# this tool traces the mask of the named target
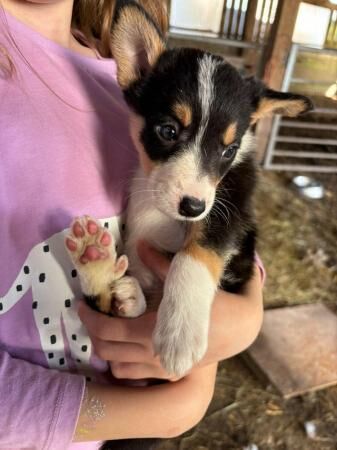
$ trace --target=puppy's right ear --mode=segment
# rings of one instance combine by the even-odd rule
[[[158,22],[160,9],[156,12],[157,16],[153,17],[154,13],[150,8],[148,12],[143,7],[144,0],[138,2],[132,1],[120,2],[123,4],[116,11],[115,19],[112,34],[113,41],[112,44],[113,55],[117,64],[117,79],[122,89],[125,90],[133,83],[138,80],[154,66],[161,53],[165,50],[165,43],[162,26],[166,25],[162,15],[162,23]]]

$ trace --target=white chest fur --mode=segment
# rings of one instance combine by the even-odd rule
[[[154,280],[153,276],[142,263],[137,252],[137,242],[141,240],[146,241],[159,250],[174,253],[180,250],[183,244],[185,236],[186,228],[184,223],[171,218],[160,211],[154,205],[152,192],[148,187],[148,182],[141,169],[138,170],[131,184],[130,197],[127,215],[127,234],[125,247],[126,253],[129,257],[130,271],[139,281],[143,289],[149,289],[152,285]]]

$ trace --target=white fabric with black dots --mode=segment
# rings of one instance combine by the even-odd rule
[[[64,333],[67,340],[71,358],[80,371],[87,371],[90,367],[89,362],[91,351],[91,342],[85,328],[82,324],[76,312],[76,301],[82,297],[77,273],[72,264],[66,250],[64,240],[70,229],[65,229],[37,245],[31,250],[17,277],[8,291],[0,300],[0,314],[6,314],[13,306],[17,304],[30,289],[32,290],[32,307],[37,328],[39,332],[42,350],[44,352],[50,368],[64,369],[68,370],[68,366],[65,351]],[[111,232],[116,241],[119,254],[122,250],[122,242],[121,238],[123,226],[121,216],[97,220]]]

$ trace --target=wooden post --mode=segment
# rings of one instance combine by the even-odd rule
[[[278,4],[275,20],[271,30],[271,34],[266,47],[263,59],[265,63],[264,66],[264,74],[263,79],[268,85],[274,89],[279,89],[281,88],[285,71],[285,67],[292,43],[292,37],[297,17],[300,1],[301,0],[280,0]]]
[[[306,3],[309,3],[314,5],[328,8],[332,10],[336,10],[337,9],[337,5],[329,2],[329,0],[305,0]]]
[[[246,18],[244,32],[244,41],[252,43],[254,38],[254,31],[256,20],[256,12],[257,8],[258,0],[249,0],[248,6],[246,14]],[[255,49],[245,49],[243,52],[244,62],[244,66],[247,73],[248,74],[252,75],[256,73],[258,59],[257,50]]]
[[[292,37],[297,17],[300,0],[279,0],[275,20],[271,30],[270,36],[262,58],[263,74],[263,80],[268,86],[276,90],[281,89],[285,72],[285,68],[292,43]],[[272,123],[272,119],[264,119],[259,122],[256,132],[258,153],[258,158],[260,161],[263,159],[269,140]]]

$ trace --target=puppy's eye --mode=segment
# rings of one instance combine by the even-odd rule
[[[178,130],[174,125],[168,124],[163,124],[165,125],[160,125],[156,127],[156,131],[160,138],[166,141],[176,141],[178,137]]]
[[[229,160],[230,159],[232,159],[236,154],[239,147],[239,145],[235,143],[225,148],[222,153],[222,157]]]

